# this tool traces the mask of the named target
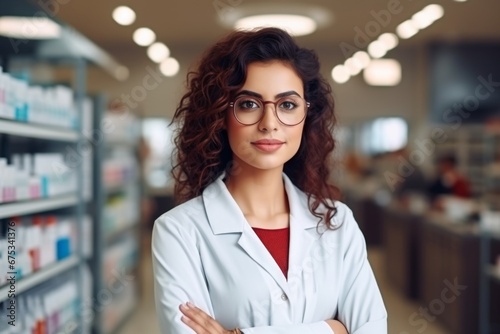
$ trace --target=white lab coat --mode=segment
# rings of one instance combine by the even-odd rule
[[[242,212],[222,181],[224,174],[206,188],[201,195],[176,207],[159,217],[154,225],[152,244],[156,308],[162,334],[190,334],[195,333],[181,321],[180,304],[190,301],[211,315],[226,329],[238,327],[246,334],[331,334],[333,330],[324,322],[337,316],[351,334],[387,334],[387,313],[375,279],[367,258],[365,241],[349,207],[336,201],[338,211],[333,220],[333,224],[342,224],[337,230],[328,230],[321,235],[317,230],[317,218],[310,213],[307,204],[307,195],[295,186],[283,172],[284,183],[290,206],[290,239],[288,280],[246,220]]]

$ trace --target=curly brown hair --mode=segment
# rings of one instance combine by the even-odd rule
[[[247,65],[253,62],[264,62],[278,60],[290,65],[303,81],[305,98],[311,105],[306,116],[301,143],[297,153],[284,165],[284,172],[296,186],[308,195],[308,203],[311,213],[319,219],[319,224],[323,219],[327,228],[332,228],[331,219],[337,212],[333,202],[339,197],[339,189],[328,182],[332,165],[331,154],[335,147],[333,132],[336,121],[331,87],[320,73],[320,64],[315,51],[299,47],[289,33],[277,28],[264,28],[251,31],[234,31],[215,44],[204,53],[195,71],[190,71],[187,76],[187,92],[183,95],[172,120],[179,123],[174,142],[176,149],[175,156],[176,160],[171,173],[175,180],[175,197],[178,204],[200,195],[205,188],[225,171],[230,172],[232,165],[232,154],[224,124],[229,103],[245,82]],[[321,203],[326,208],[326,212],[318,207]]]

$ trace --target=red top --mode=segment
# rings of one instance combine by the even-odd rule
[[[466,179],[462,177],[459,177],[453,185],[452,190],[453,190],[453,194],[457,196],[466,198],[471,197],[470,185]]]
[[[287,277],[288,265],[289,243],[289,227],[279,229],[272,229],[252,228],[273,257],[282,271],[285,277]]]

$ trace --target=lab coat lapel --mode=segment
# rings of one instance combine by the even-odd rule
[[[289,271],[288,275],[290,281],[290,276],[300,275],[304,269],[305,261],[310,255],[310,249],[320,236],[316,229],[319,220],[309,211],[308,204],[307,195],[295,186],[287,176],[283,174],[286,189],[290,207],[290,237],[289,260]]]
[[[283,291],[288,294],[288,288],[286,279],[276,262],[250,226],[247,221],[238,205],[227,189],[222,180],[226,174],[223,173],[216,181],[208,186],[203,193],[204,204],[208,219],[214,234],[220,234],[241,232],[238,243],[243,250],[259,265],[270,274]]]
[[[286,279],[277,263],[250,226],[248,224],[248,230],[244,231],[238,241],[238,243],[247,254],[270,275],[279,286],[283,292],[289,295],[288,285]]]

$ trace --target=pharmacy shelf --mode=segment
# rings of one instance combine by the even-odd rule
[[[59,127],[52,127],[41,125],[29,123],[23,123],[15,121],[0,119],[0,133],[18,136],[33,138],[52,140],[56,141],[71,142],[75,142],[79,140],[79,133],[75,131],[70,130]]]
[[[487,269],[487,273],[490,277],[498,282],[500,282],[500,271],[497,267],[490,265]]]
[[[78,203],[78,197],[76,194],[73,194],[62,197],[43,199],[28,201],[16,202],[4,204],[0,204],[0,219],[7,218],[52,210],[57,209],[63,208],[75,205]]]
[[[21,293],[46,281],[52,277],[54,277],[70,269],[77,266],[80,262],[80,258],[75,255],[66,259],[42,269],[39,271],[17,281],[16,282],[14,291],[17,296]],[[10,288],[10,285],[8,285],[0,288],[0,302],[7,300]]]
[[[126,136],[105,136],[103,145],[97,145],[93,151],[93,210],[94,228],[93,232],[94,244],[94,256],[91,262],[94,281],[94,298],[99,299],[100,292],[108,286],[113,286],[113,282],[108,281],[106,264],[108,251],[123,237],[133,237],[138,246],[133,249],[129,250],[131,258],[127,259],[125,266],[133,273],[138,266],[140,247],[140,219],[134,219],[132,224],[120,225],[107,229],[105,225],[106,215],[106,206],[110,198],[117,195],[127,201],[127,208],[133,205],[135,213],[140,210],[140,201],[139,192],[141,185],[140,180],[137,175],[139,170],[132,169],[130,174],[122,174],[120,179],[116,178],[115,182],[111,182],[108,176],[107,163],[110,159],[121,156],[123,152],[128,158],[133,157],[136,161],[136,150],[138,146],[139,136],[133,137],[134,131],[126,130]],[[134,274],[135,280],[129,283],[136,289],[135,297],[130,306],[129,312],[125,312],[125,304],[123,311],[128,314],[112,315],[113,319],[109,318],[104,311],[95,314],[93,334],[108,334],[122,328],[126,322],[130,320],[130,315],[138,306],[138,301],[140,275]],[[121,130],[128,129],[139,125],[138,119],[125,122],[120,116],[113,115],[113,111],[106,112],[108,108],[108,101],[102,93],[94,97],[94,110],[93,127],[96,131],[101,129],[104,117],[117,126],[115,133]],[[127,159],[125,167],[129,167]],[[111,319],[114,323],[108,323]],[[126,216],[129,220],[133,218]],[[133,127],[130,122],[134,123]]]
[[[108,245],[121,236],[127,232],[136,230],[140,225],[141,224],[135,223],[133,224],[129,224],[125,226],[120,227],[115,230],[107,232],[105,237],[106,241],[106,245]]]

